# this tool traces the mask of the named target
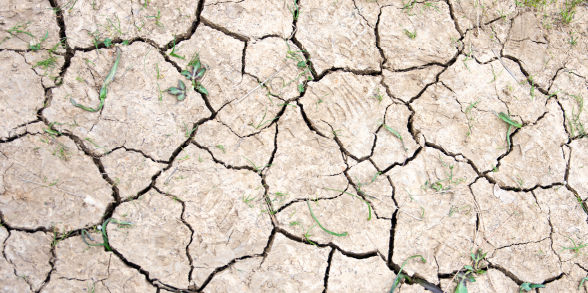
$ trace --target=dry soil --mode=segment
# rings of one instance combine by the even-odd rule
[[[588,2],[580,0],[340,0],[252,0],[230,1],[208,0],[0,0],[0,292],[388,292],[397,285],[395,292],[452,292],[466,288],[470,292],[519,292],[520,288],[537,287],[538,292],[588,292],[588,113],[583,104],[588,95]],[[93,107],[105,97],[103,107],[93,112],[74,106],[70,100]],[[186,87],[180,99],[168,90],[182,82]]]

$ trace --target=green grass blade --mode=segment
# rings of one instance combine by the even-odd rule
[[[121,50],[122,49],[118,48],[116,50],[116,58],[114,63],[111,69],[104,82],[103,87],[104,88],[106,88],[114,79],[117,69],[120,60],[121,54]]]
[[[321,229],[329,234],[334,235],[332,236],[343,237],[348,235],[348,233],[346,232],[340,233],[336,233],[331,231],[327,229],[323,226],[321,224],[316,217],[313,212],[310,205],[309,201],[307,199],[307,204],[311,215],[314,220]]]
[[[81,232],[81,237],[84,243],[89,246],[104,246],[104,243],[92,243],[88,242],[88,240],[93,241],[93,239],[89,236],[88,232],[84,229],[82,229]]]
[[[506,135],[507,143],[507,149],[510,149],[511,144],[510,135],[510,134],[512,127],[513,126],[509,125]]]
[[[389,292],[389,293],[393,293],[393,292],[403,279],[408,279],[409,277],[402,273],[404,267],[407,263],[410,260],[416,258],[420,258],[420,260],[424,263],[426,263],[426,261],[422,255],[413,255],[409,257],[402,263],[402,264],[397,276],[394,281],[391,289]]]
[[[454,293],[467,293],[468,291],[466,285],[466,278],[463,278],[463,279],[459,281],[457,287],[455,289]]]
[[[91,112],[98,112],[103,108],[107,93],[107,87],[114,79],[121,56],[121,52],[120,48],[116,48],[116,57],[115,61],[108,74],[100,90],[100,95],[99,97],[100,101],[97,107],[95,108],[88,107],[77,103],[73,98],[69,99],[72,105],[86,111]]]
[[[498,117],[508,124],[512,126],[517,128],[521,128],[522,126],[523,125],[513,120],[506,114],[502,112],[501,111],[498,115]]]
[[[400,140],[403,148],[406,150],[408,149],[405,147],[403,139],[400,133],[394,129],[389,126],[385,124],[383,124],[384,128],[390,132]]]
[[[409,279],[410,278],[406,275],[402,273],[399,273],[394,281],[394,282],[389,292],[389,293],[393,293],[394,291],[400,284],[403,280]]]

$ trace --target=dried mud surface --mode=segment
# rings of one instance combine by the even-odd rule
[[[0,8],[0,153],[0,292],[388,292],[397,284],[395,292],[453,292],[462,285],[470,292],[516,292],[528,284],[540,285],[536,292],[588,292],[588,113],[583,104],[588,92],[588,4],[584,1],[419,1],[357,0],[331,1],[283,0],[201,1],[6,0]],[[194,70],[194,59],[206,70],[202,78]],[[91,112],[75,106],[71,101],[90,107],[104,105]],[[170,87],[179,87],[186,86],[181,96],[171,94]],[[574,3],[572,19],[564,12]],[[471,258],[483,254],[478,263]]]

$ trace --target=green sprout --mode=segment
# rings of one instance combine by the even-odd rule
[[[392,293],[400,284],[402,282],[406,280],[410,281],[411,279],[410,277],[402,272],[404,267],[408,262],[410,260],[416,258],[420,258],[421,262],[426,263],[426,261],[422,255],[415,255],[408,257],[402,264],[398,273],[389,292]]]
[[[107,88],[114,79],[119,62],[121,56],[121,52],[120,48],[116,48],[116,58],[114,63],[101,88],[99,97],[100,101],[98,106],[95,108],[88,107],[77,103],[73,98],[70,98],[70,102],[76,107],[89,112],[98,112],[103,108],[104,104],[107,94]]]
[[[192,70],[183,70],[181,73],[185,78],[191,81],[193,88],[201,94],[208,95],[207,89],[202,85],[200,81],[204,76],[208,68],[203,64],[201,62],[198,54],[196,54],[191,60],[188,64],[188,67],[192,67]]]
[[[473,108],[477,108],[475,107],[480,103],[479,99],[478,101],[470,103],[464,112],[465,116],[466,115],[468,127],[468,131],[466,134],[466,136],[470,136],[472,133],[472,122],[474,119],[475,118],[471,117],[471,112]]]
[[[110,247],[107,233],[106,229],[108,224],[111,222],[115,223],[119,225],[119,227],[127,227],[133,224],[125,221],[119,221],[110,217],[109,219],[105,220],[103,224],[97,228],[101,231],[103,242],[101,243],[97,243],[93,240],[88,232],[84,229],[81,230],[82,239],[86,245],[91,246],[104,246],[107,251],[112,251],[112,248]]]
[[[310,69],[310,61],[307,61],[303,54],[306,51],[302,50],[291,50],[290,46],[287,42],[288,50],[285,58],[295,61],[298,69],[300,70],[296,77],[295,77],[283,85],[287,86],[296,80],[297,84],[297,89],[299,93],[303,93],[305,90],[305,86],[307,82],[313,80]],[[302,79],[300,82],[300,77]]]
[[[525,282],[521,284],[519,291],[519,293],[526,292],[528,292],[536,288],[543,288],[546,286],[542,284],[537,284],[526,282]]]
[[[157,11],[157,15],[150,16],[146,16],[146,18],[151,18],[155,19],[155,24],[160,27],[163,27],[163,24],[160,22],[161,18],[161,13],[159,9]]]
[[[43,37],[42,37],[38,43],[33,45],[29,45],[29,49],[33,50],[34,51],[40,50],[41,48],[42,43],[46,41],[49,35],[47,30],[46,33]]]
[[[295,21],[298,19],[300,12],[300,8],[296,0],[295,0],[293,4],[293,6],[288,6],[289,11],[291,12]]]
[[[175,53],[176,45],[176,40],[174,36],[172,50],[169,54],[170,56],[175,57],[181,59],[185,59],[185,57],[183,56],[181,56]]]
[[[483,253],[479,250],[475,253],[471,253],[470,255],[472,259],[472,265],[464,265],[464,272],[459,272],[457,276],[457,280],[458,284],[454,292],[457,293],[468,293],[466,285],[467,282],[475,282],[475,276],[485,274],[487,271],[487,267],[482,267],[482,261],[486,258],[487,253]]]
[[[404,150],[406,151],[409,149],[407,148],[406,148],[402,137],[400,133],[391,127],[385,124],[382,124],[386,130],[387,130],[400,140],[401,143]]]
[[[510,150],[511,143],[510,139],[510,135],[512,127],[519,128],[523,127],[522,126],[522,124],[515,121],[511,119],[511,117],[509,115],[502,112],[501,112],[496,115],[499,117],[499,118],[509,125],[507,130],[506,137],[508,147]]]
[[[6,31],[12,36],[16,36],[19,34],[24,34],[30,36],[31,38],[35,38],[34,37],[30,32],[26,30],[30,22],[29,22],[22,24],[17,24]]]
[[[311,216],[319,227],[324,231],[334,236],[341,237],[347,236],[349,234],[346,232],[340,233],[336,233],[325,228],[318,220],[314,214],[310,205],[309,201],[307,199],[307,203]]]
[[[565,250],[570,250],[574,252],[574,254],[578,255],[581,249],[585,247],[588,247],[588,243],[579,243],[577,244],[571,237],[567,237],[572,243],[573,246],[567,247],[562,247],[564,251]]]
[[[412,32],[406,29],[404,29],[404,31],[405,35],[409,37],[412,40],[416,38],[416,31]]]
[[[166,90],[169,94],[175,95],[178,101],[181,101],[185,99],[186,95],[186,88],[184,83],[180,80],[178,80],[178,87],[171,87]]]

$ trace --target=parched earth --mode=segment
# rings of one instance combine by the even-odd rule
[[[588,292],[588,160],[587,111],[583,103],[588,94],[588,2],[580,0],[418,1],[354,0],[333,1],[287,0],[197,1],[3,0],[0,6],[0,216],[0,292],[391,292],[526,292]]]

